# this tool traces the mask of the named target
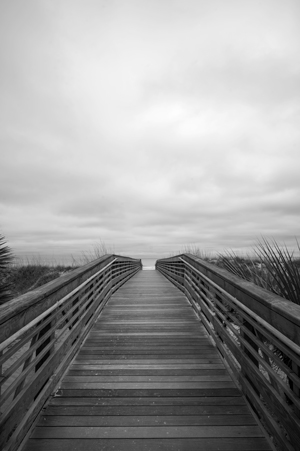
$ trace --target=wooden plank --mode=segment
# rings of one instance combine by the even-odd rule
[[[136,338],[128,337],[116,337],[107,337],[109,338],[101,337],[100,338],[94,337],[90,338],[85,342],[85,346],[89,347],[90,345],[94,346],[97,345],[101,346],[118,347],[119,345],[123,346],[134,347],[143,347],[147,346],[154,347],[174,347],[183,348],[187,347],[192,348],[205,348],[209,347],[209,345],[206,336],[204,339],[208,346],[202,346],[203,341],[194,337],[186,339],[183,336],[179,339],[173,337],[169,340],[168,335],[162,339],[159,337],[152,336],[151,338],[145,337],[140,337],[137,344]]]
[[[79,389],[100,390],[104,389],[111,390],[125,390],[129,389],[142,390],[146,389],[159,390],[176,390],[197,389],[201,390],[208,389],[216,389],[235,388],[233,381],[221,381],[200,381],[190,382],[184,381],[180,382],[152,382],[154,381],[146,382],[138,382],[134,381],[130,382],[74,382],[63,381],[61,385],[61,390],[68,389],[66,390]]]
[[[147,415],[148,416],[167,415],[165,416],[195,415],[199,416],[204,415],[246,415],[250,413],[246,405],[201,405],[199,406],[186,404],[178,405],[135,405],[131,403],[127,405],[125,400],[122,400],[124,404],[115,406],[111,405],[100,406],[98,405],[73,405],[69,406],[64,404],[60,405],[52,405],[47,408],[46,413],[48,417],[49,415],[58,416],[96,416],[110,415],[117,416],[132,416],[134,411],[136,417]],[[134,410],[131,406],[134,405]]]
[[[145,336],[150,337],[154,336],[164,338],[162,337],[168,336],[172,336],[176,337],[180,336],[187,337],[194,337],[195,335],[196,334],[189,330],[190,331],[180,331],[166,332],[168,331],[162,332],[153,332],[149,331],[137,332],[139,331],[132,332],[128,331],[128,332],[124,331],[114,332],[115,331],[105,332],[99,332],[97,336],[98,336],[101,340],[104,335],[104,337],[108,337],[112,336],[114,337],[118,336],[123,339],[122,335],[123,336],[139,338],[141,336]]]
[[[164,351],[170,352],[174,351],[193,352],[199,356],[203,353],[208,353],[217,354],[216,348],[209,346],[201,346],[201,344],[194,344],[191,342],[181,343],[175,344],[177,343],[167,343],[163,344],[158,341],[155,343],[151,343],[144,341],[138,344],[131,343],[127,341],[126,343],[120,344],[116,342],[107,342],[87,341],[85,345],[81,352],[86,353],[94,350],[103,352],[104,353],[111,351],[118,351],[126,354],[126,351],[136,350],[145,351],[149,351],[154,350],[159,352]]]
[[[184,362],[178,363],[166,363],[164,360],[162,364],[156,363],[151,364],[151,360],[148,364],[142,363],[134,363],[124,362],[120,361],[120,363],[111,361],[111,364],[103,363],[96,364],[95,361],[85,362],[79,363],[75,362],[72,366],[73,369],[92,369],[96,370],[107,369],[197,369],[201,370],[208,369],[224,369],[224,363],[208,363],[188,364]]]
[[[163,426],[180,426],[184,425],[193,426],[219,426],[255,425],[256,423],[252,415],[185,415],[174,415],[170,416],[166,415],[155,415],[147,416],[143,415],[135,416],[137,415],[120,416],[103,414],[95,416],[41,416],[38,425],[40,427],[90,427],[118,427]]]
[[[187,358],[175,358],[171,357],[167,359],[162,355],[160,359],[154,358],[157,356],[153,356],[153,358],[146,358],[142,355],[140,359],[134,358],[131,356],[125,356],[121,359],[117,356],[110,356],[106,359],[101,358],[103,356],[91,355],[89,356],[77,356],[73,364],[81,363],[87,365],[91,364],[92,366],[96,362],[103,363],[107,366],[108,365],[113,365],[124,364],[124,359],[126,364],[131,365],[159,365],[163,362],[167,365],[191,365],[198,364],[196,365],[215,363],[213,364],[222,363],[222,362],[220,357],[208,358],[190,358],[188,355]]]
[[[98,383],[105,382],[129,382],[133,383],[140,382],[184,382],[207,381],[228,381],[232,382],[232,380],[227,373],[221,376],[209,375],[205,376],[201,375],[165,376],[119,376],[121,375],[115,376],[72,376],[68,375],[64,377],[64,383],[68,382],[86,383],[90,383],[94,382]]]
[[[112,397],[110,396],[119,397],[150,397],[148,396],[157,397],[177,397],[212,396],[238,396],[238,388],[214,388],[192,389],[142,389],[129,388],[127,389],[91,389],[85,388],[83,389],[68,389],[58,390],[59,395],[71,397],[93,397],[91,396],[100,397]]]
[[[199,357],[201,351],[201,356],[210,356],[214,355],[218,356],[217,351],[208,349],[203,350],[198,348],[197,350],[188,348],[189,349],[184,348],[180,349],[176,348],[149,348],[148,350],[145,348],[122,348],[118,349],[112,348],[107,348],[105,349],[101,348],[89,347],[85,346],[85,348],[79,352],[78,356],[82,356],[95,355],[100,356],[123,355],[163,355],[166,357],[169,355],[180,355],[182,356],[191,355]]]
[[[246,426],[183,426],[147,427],[143,426],[139,427],[62,427],[39,427],[35,428],[32,438],[62,438],[60,439],[71,438],[77,439],[84,438],[95,438],[99,439],[108,438],[143,438],[184,438],[217,437],[221,439],[225,437],[264,437],[258,426]]]
[[[168,365],[185,365],[189,366],[194,365],[217,364],[221,364],[223,363],[221,359],[217,357],[198,359],[188,355],[184,356],[169,355],[167,357],[163,354],[153,355],[136,354],[127,355],[109,355],[105,356],[101,355],[92,354],[85,356],[78,356],[74,362],[74,365],[93,365],[97,364],[102,365],[119,365],[128,364],[129,366],[136,365],[151,365],[153,361],[154,366],[163,364]]]
[[[239,396],[230,397],[228,396],[224,397],[220,396],[216,397],[210,397],[206,396],[202,397],[168,397],[147,397],[139,398],[135,397],[119,398],[107,398],[93,397],[89,398],[87,397],[83,398],[61,397],[55,397],[50,400],[49,406],[47,412],[51,409],[51,406],[60,405],[77,406],[98,406],[102,405],[109,406],[119,406],[123,405],[130,406],[167,406],[224,406],[227,408],[226,413],[232,413],[231,409],[232,406],[239,406],[240,410],[236,413],[242,413],[242,410],[247,413],[248,411],[243,398],[240,394]]]
[[[76,450],[93,451],[163,451],[197,451],[201,450],[210,451],[265,451],[270,450],[270,446],[265,438],[253,438],[249,437],[243,438],[238,437],[234,438],[227,438],[223,437],[220,445],[220,439],[212,438],[203,438],[193,439],[189,438],[163,439],[107,439],[76,439],[76,443],[73,439],[34,439],[30,440],[30,448],[27,448],[27,451],[72,451]]]
[[[226,371],[220,364],[220,368],[214,369],[210,368],[206,369],[179,369],[181,368],[153,369],[134,368],[128,369],[129,368],[121,369],[95,369],[97,370],[87,369],[83,370],[74,368],[69,370],[68,375],[100,375],[98,376],[109,375],[111,376],[116,375],[128,375],[137,376],[135,375],[144,376],[167,376],[190,375],[198,375],[200,374],[204,376],[217,375],[222,375]]]

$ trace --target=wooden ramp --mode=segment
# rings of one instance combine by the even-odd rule
[[[110,299],[62,381],[60,388],[44,410],[25,447],[26,451],[158,451],[166,450],[181,451],[228,451],[271,450],[270,446],[224,366],[216,350],[209,339],[205,330],[184,295],[157,271],[140,271]]]

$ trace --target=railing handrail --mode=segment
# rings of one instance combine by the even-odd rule
[[[4,304],[0,305],[0,321],[6,320],[6,316],[10,313],[12,307],[16,313],[36,302],[47,295],[51,294],[64,285],[74,280],[88,272],[91,268],[96,267],[103,261],[108,260],[113,255],[107,254],[83,266],[76,268],[65,274],[51,281],[33,289],[25,293],[14,298],[8,302]]]
[[[298,345],[300,345],[300,306],[273,293],[251,282],[246,281],[211,263],[205,261],[191,254],[180,254],[173,257],[157,260],[157,262],[173,262],[177,259],[182,258],[187,264],[189,259],[201,267],[201,269],[207,272],[200,272],[216,283],[220,288],[224,288],[225,292],[229,293],[235,298],[236,291],[243,294],[243,304],[267,322],[272,325],[285,336]],[[284,319],[284,322],[279,320]]]
[[[117,289],[142,268],[141,260],[109,254],[98,259],[5,304],[0,307],[0,404],[1,408],[0,421],[0,448],[6,451],[15,451],[25,436],[34,420],[58,383],[109,298]]]
[[[1,343],[20,329],[20,325],[16,320],[16,324],[10,324],[8,328],[7,323],[14,317],[20,316],[22,325],[23,326],[30,322],[39,313],[46,310],[48,306],[45,301],[48,299],[54,299],[57,292],[58,299],[61,299],[59,292],[64,289],[68,293],[78,286],[85,280],[92,275],[99,269],[99,265],[104,266],[116,258],[120,261],[124,260],[131,261],[136,261],[136,259],[121,256],[113,254],[107,254],[81,267],[75,269],[35,289],[17,297],[4,304],[0,305],[0,343]],[[38,306],[39,312],[34,313],[34,306]],[[57,301],[53,300],[53,304]]]
[[[239,278],[227,271],[190,254],[181,254],[170,258],[157,260],[156,268],[186,295],[224,359],[230,368],[235,379],[258,417],[283,451],[294,451],[298,449],[300,430],[300,306],[295,304],[252,283]]]
[[[296,344],[277,329],[265,320],[260,316],[254,312],[237,299],[228,293],[222,288],[209,279],[206,275],[201,274],[201,276],[221,292],[241,309],[243,310],[264,328],[268,330],[272,334],[289,347],[293,349],[294,352],[300,356],[300,346]],[[201,272],[195,268],[187,262],[185,262],[181,257],[179,259],[199,273]],[[300,312],[300,305],[299,307],[299,314]],[[282,297],[283,301],[285,301]]]
[[[75,294],[107,268],[113,264],[113,262],[117,260],[117,258],[115,258],[101,269],[90,277],[85,281],[78,287],[73,290],[54,304],[33,320],[20,329],[14,334],[1,343],[0,344],[0,352],[4,350],[7,346],[15,340],[19,338],[19,336],[36,325],[38,323],[53,311],[63,304],[68,299]]]

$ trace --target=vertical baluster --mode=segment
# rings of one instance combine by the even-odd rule
[[[247,329],[255,335],[255,329],[247,320],[243,319],[243,326],[241,329],[240,334],[241,332],[241,336],[257,353],[259,348],[258,347],[248,335],[245,329]],[[260,394],[259,390],[257,386],[253,381],[251,377],[251,376],[248,375],[247,371],[243,365],[242,364],[241,371],[241,375],[248,381],[255,393],[259,396]],[[259,367],[259,364],[257,360],[253,355],[247,348],[247,347],[242,344],[241,343],[241,347],[244,353],[251,362],[257,367]],[[252,403],[251,403],[254,410],[256,410],[253,405]]]
[[[47,345],[53,340],[54,340],[54,333],[53,333],[47,338],[43,341],[42,340],[43,335],[45,335],[51,328],[54,323],[54,321],[50,321],[38,334],[37,341],[41,341],[41,345],[36,349],[36,357],[40,354]],[[54,351],[54,344],[45,354],[40,361],[36,364],[35,371],[37,372],[38,370]],[[45,322],[49,317],[50,315],[45,318]]]
[[[4,366],[0,365],[0,380],[4,379],[3,378],[2,373],[3,375],[3,367]],[[3,355],[3,351],[0,351],[0,357],[4,356]],[[1,394],[2,384],[1,386],[0,384],[0,396]]]
[[[299,377],[300,377],[300,367],[294,362],[292,362],[292,369],[295,374]],[[298,399],[300,396],[300,390],[298,386],[295,385],[297,384],[292,383],[292,390],[296,395]],[[295,407],[294,410],[297,416],[300,417],[300,411],[299,409]]]
[[[14,394],[14,400],[23,388],[26,381],[26,376],[23,380],[17,387]],[[25,361],[23,365],[22,372],[28,367],[32,360],[33,354],[34,356],[34,351],[32,351],[32,352],[28,358]],[[37,334],[33,336],[33,337],[30,344],[30,348],[32,348],[37,341],[38,339],[38,334]]]

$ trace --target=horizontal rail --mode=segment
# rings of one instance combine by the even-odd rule
[[[230,301],[237,305],[237,307],[241,309],[250,316],[265,329],[272,333],[276,337],[283,343],[293,350],[299,357],[300,355],[300,346],[297,345],[291,340],[284,335],[274,327],[264,320],[258,315],[252,311],[242,303],[221,288],[207,277],[202,274],[201,273],[201,277],[209,283],[213,287],[223,294],[224,298],[226,298]],[[180,257],[183,262],[191,268],[194,269],[188,262],[184,262],[184,260]]]
[[[113,263],[116,259],[113,260],[103,268],[96,273],[84,282],[77,288],[64,297],[54,305],[46,310],[45,312],[41,314],[20,330],[18,331],[6,340],[0,344],[0,352],[4,350],[8,345],[24,334],[24,332],[30,329],[37,324],[61,305],[67,302],[67,300],[73,296],[92,280],[96,277]],[[0,361],[1,364],[1,358]]]
[[[297,450],[300,430],[300,306],[292,303],[248,282],[242,280],[224,270],[188,254],[183,254],[172,258],[158,260],[156,264],[157,269],[186,294],[219,350],[230,367],[235,378],[261,421],[283,451]],[[282,427],[278,429],[278,421]]]
[[[49,396],[56,386],[109,297],[114,292],[141,268],[141,261],[130,258],[108,255],[55,280],[32,292],[15,299],[0,307],[0,404],[1,408],[0,425],[0,448],[6,451],[16,450]]]

